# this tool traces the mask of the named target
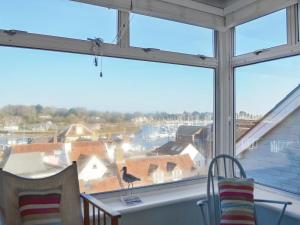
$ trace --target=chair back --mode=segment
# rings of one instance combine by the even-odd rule
[[[209,167],[208,174],[207,190],[208,204],[208,219],[210,225],[219,225],[221,216],[221,207],[219,195],[218,180],[226,178],[246,178],[246,174],[244,170],[239,161],[231,156],[227,155],[219,155],[212,160]]]
[[[6,225],[21,225],[21,219],[19,213],[19,201],[18,194],[20,190],[29,190],[34,191],[54,189],[60,187],[62,190],[60,208],[60,212],[62,221],[62,225],[83,225],[82,213],[81,210],[80,195],[79,186],[76,163],[74,163],[59,173],[54,175],[50,177],[39,179],[30,179],[17,176],[7,172],[0,169],[0,207],[3,211]]]

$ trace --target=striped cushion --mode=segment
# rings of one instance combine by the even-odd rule
[[[22,224],[23,225],[61,225],[60,212],[61,190],[60,188],[52,190],[34,191],[25,191],[23,190],[19,192],[19,208]]]
[[[218,182],[219,188],[221,204],[221,225],[255,225],[254,204],[253,192],[254,186],[254,179],[245,179],[232,178],[228,179],[223,179]]]

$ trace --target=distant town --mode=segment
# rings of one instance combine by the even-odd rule
[[[184,112],[180,114],[172,114],[164,112],[148,113],[133,113],[103,112],[81,108],[58,108],[39,105],[28,106],[20,105],[8,105],[0,108],[0,166],[5,170],[24,177],[37,178],[53,175],[72,163],[73,161],[77,161],[79,180],[81,191],[92,193],[110,191],[126,188],[127,184],[121,179],[121,170],[123,166],[127,167],[129,173],[133,174],[141,179],[133,186],[142,186],[175,181],[201,176],[206,176],[208,165],[212,157],[213,141],[213,112]],[[255,125],[260,117],[241,111],[237,116],[239,126],[238,135],[242,135]]]

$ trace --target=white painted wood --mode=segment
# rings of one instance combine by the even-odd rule
[[[224,7],[228,1],[229,0],[191,0],[194,1],[205,4],[221,8],[225,8]],[[233,0],[235,1],[237,0]]]
[[[233,69],[231,64],[231,60],[233,52],[232,41],[233,43],[233,32],[231,29],[225,32],[218,32],[217,39],[217,46],[218,50],[217,53],[219,61],[218,66],[216,77],[216,106],[215,110],[216,118],[215,120],[216,124],[216,144],[215,142],[216,150],[216,154],[228,154],[232,155],[234,147],[233,142],[234,137],[233,120],[234,116],[233,107]]]
[[[162,1],[178,5],[188,8],[195,9],[200,11],[209,13],[220,16],[224,16],[224,12],[223,8],[218,8],[220,7],[213,6],[203,3],[191,0],[184,0],[186,1],[178,0],[160,0]]]
[[[132,0],[132,5],[130,0],[71,0],[73,1],[85,3],[104,7],[116,9],[123,11],[127,11],[144,15],[156,17],[189,24],[199,26],[210,28],[218,30],[223,30],[225,22],[224,17],[212,14],[207,12],[203,12],[198,10],[185,7],[179,5],[171,4],[166,2],[155,0]]]
[[[121,48],[128,48],[130,45],[130,16],[129,12],[119,11],[118,12],[118,29],[117,42]]]
[[[286,57],[298,55],[300,54],[300,44],[298,43],[295,45],[287,45],[279,46],[250,53],[238,56],[233,57],[233,66],[236,67],[252,64],[267,61]],[[261,52],[261,53],[258,52],[262,51]]]
[[[92,43],[90,41],[43,35],[22,32],[18,32],[14,35],[8,35],[4,30],[0,30],[0,45],[5,46],[38,49],[55,51],[75,53],[81,54],[94,55]],[[155,49],[147,49],[131,47],[129,48],[121,48],[117,45],[109,44],[104,44],[102,48],[97,51],[96,54],[111,57],[131,59],[150,61],[186,65],[213,68],[217,67],[217,59],[208,57],[204,58],[194,55],[192,55],[163,51]]]
[[[227,5],[224,9],[224,15],[227,15],[240,9],[248,5],[257,1],[258,0],[250,0],[244,1],[245,0],[241,1],[232,1],[229,3],[225,5]]]
[[[290,6],[296,4],[298,0],[260,0],[252,3],[242,8],[227,15],[226,16],[225,28],[230,28],[249,21],[254,19],[268,14],[279,10]]]
[[[297,13],[298,7],[295,5],[293,5],[287,8],[287,35],[288,45],[293,45],[297,44],[298,40],[298,28]]]

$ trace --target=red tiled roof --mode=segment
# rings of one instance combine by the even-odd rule
[[[125,165],[127,168],[128,173],[132,174],[137,177],[141,179],[141,181],[135,183],[136,185],[134,186],[139,186],[147,184],[152,184],[152,178],[150,173],[149,172],[153,166],[154,166],[161,171],[166,172],[164,173],[169,173],[168,169],[168,165],[172,164],[177,165],[174,167],[177,167],[181,169],[184,176],[188,176],[194,169],[194,163],[188,154],[183,154],[185,155],[175,155],[171,156],[167,155],[147,157],[144,158],[128,159],[125,161]],[[118,165],[120,171],[123,165]]]
[[[110,191],[122,189],[119,181],[117,177],[115,176],[111,176],[113,177],[107,177],[100,180],[96,180],[88,182],[88,186],[84,181],[80,180],[80,191],[83,192],[90,194],[93,193],[105,192]]]
[[[28,144],[16,145],[12,146],[12,152],[15,153],[21,153],[38,152],[48,152],[56,150],[59,150],[63,148],[63,144],[61,143],[40,143],[36,144]]]
[[[72,150],[70,153],[71,162],[72,161],[77,161],[80,156],[82,155],[86,156],[90,156],[95,155],[101,158],[104,158],[106,155],[105,144],[104,146],[103,142],[97,141],[84,141],[80,142],[73,142],[72,145]]]

